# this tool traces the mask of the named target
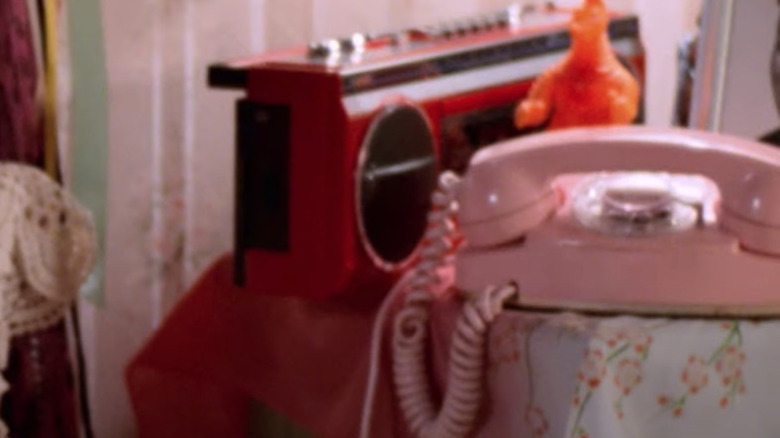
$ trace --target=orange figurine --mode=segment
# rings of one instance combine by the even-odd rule
[[[610,125],[629,124],[635,120],[638,110],[640,90],[637,80],[620,62],[611,48],[607,31],[609,20],[607,10],[601,0],[585,0],[583,5],[574,11],[569,24],[569,31],[572,42],[571,47],[565,58],[538,77],[525,100],[515,110],[515,125],[520,129],[542,125],[549,120],[548,130],[580,126]]]

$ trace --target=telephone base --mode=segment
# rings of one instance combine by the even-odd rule
[[[571,311],[589,313],[620,313],[677,316],[714,317],[780,317],[780,259],[744,251],[736,240],[724,234],[715,226],[661,239],[622,239],[568,231],[570,238],[564,239],[559,235],[565,221],[557,220],[530,233],[522,243],[487,249],[468,249],[458,254],[456,264],[456,288],[466,294],[482,290],[488,286],[516,283],[520,294],[509,306],[540,311]]]

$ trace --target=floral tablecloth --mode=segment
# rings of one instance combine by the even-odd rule
[[[780,322],[768,321],[675,320],[627,317],[596,318],[567,314],[541,316],[509,311],[493,327],[490,340],[488,382],[490,406],[478,436],[554,437],[559,438],[616,437],[775,437],[780,436],[780,348]]]

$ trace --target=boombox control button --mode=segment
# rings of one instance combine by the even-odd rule
[[[319,42],[313,43],[309,45],[308,52],[309,56],[313,58],[326,57],[332,56],[340,53],[341,49],[341,44],[339,41],[332,39]]]
[[[468,35],[480,31],[480,25],[474,20],[468,20],[466,21],[459,22],[455,24],[456,33],[461,36]]]
[[[347,52],[360,52],[364,50],[366,45],[367,39],[365,35],[358,33],[354,33],[351,37],[344,39],[340,41],[340,47],[342,51]]]
[[[406,31],[406,37],[411,41],[426,41],[438,38],[439,31],[436,28],[428,26],[429,27],[417,28],[413,28]]]
[[[498,25],[497,20],[491,17],[487,16],[482,16],[477,19],[477,24],[479,29],[484,31],[485,30],[490,30]]]
[[[510,22],[508,14],[500,14],[495,18],[495,22],[497,26],[503,28],[508,26]]]
[[[481,20],[477,19],[473,19],[468,21],[469,30],[474,33],[483,31],[485,27],[484,28],[484,24]]]
[[[454,26],[454,31],[458,36],[462,36],[466,35],[471,32],[470,31],[470,26],[468,22],[457,22]]]
[[[455,33],[456,32],[454,28],[448,25],[442,25],[439,31],[439,35],[444,38],[451,38]]]
[[[499,14],[497,21],[500,27],[515,27],[520,25],[525,14],[532,12],[534,6],[530,5],[523,7],[519,5],[514,5],[509,7]]]

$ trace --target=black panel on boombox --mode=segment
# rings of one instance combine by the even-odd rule
[[[285,252],[289,250],[290,240],[289,218],[290,204],[289,182],[290,162],[290,107],[283,105],[273,105],[240,100],[237,105],[237,154],[236,158],[237,188],[235,244],[240,255],[247,249],[263,249],[272,251]],[[236,276],[241,278],[243,273],[237,272]],[[242,266],[243,262],[235,265]]]

